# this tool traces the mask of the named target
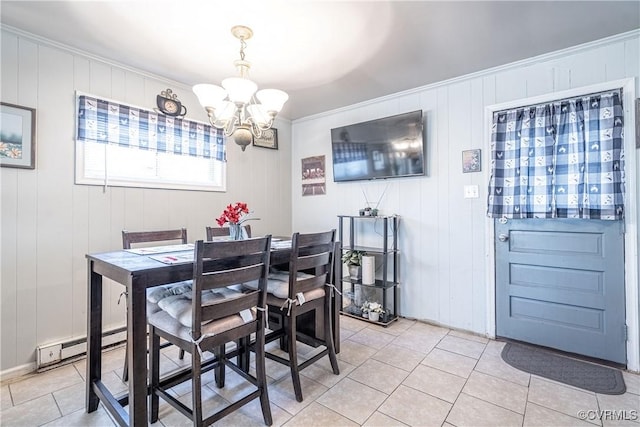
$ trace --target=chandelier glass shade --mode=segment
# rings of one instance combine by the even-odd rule
[[[239,73],[239,77],[230,77],[223,80],[221,86],[210,84],[198,84],[192,87],[201,104],[207,112],[210,123],[216,128],[224,129],[225,135],[232,136],[237,144],[241,146],[243,152],[255,137],[261,137],[263,132],[272,126],[275,118],[289,97],[286,93],[277,89],[263,89],[258,91],[258,85],[247,77],[251,64],[245,60],[245,54],[246,40],[252,37],[253,33],[250,28],[243,26],[234,26],[231,30],[232,34],[241,41],[240,59],[233,62]]]

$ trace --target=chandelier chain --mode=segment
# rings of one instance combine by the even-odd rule
[[[245,54],[244,49],[245,49],[247,45],[244,39],[245,38],[240,38],[241,47],[240,48],[240,58],[243,62],[245,59]]]

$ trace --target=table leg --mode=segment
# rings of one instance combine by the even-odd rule
[[[128,284],[127,334],[129,354],[127,354],[129,367],[129,426],[140,426],[147,425],[147,342],[146,307],[146,290],[144,284],[133,281]]]
[[[89,259],[87,268],[88,274],[88,310],[87,317],[88,321],[87,330],[86,393],[86,409],[88,413],[92,412],[98,409],[99,399],[93,388],[94,382],[101,380],[101,346],[102,324],[102,276],[93,271],[93,262]]]

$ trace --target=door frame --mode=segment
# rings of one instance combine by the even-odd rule
[[[637,183],[639,171],[637,169],[638,162],[634,131],[636,90],[634,78],[628,78],[567,90],[486,106],[484,121],[484,148],[487,154],[484,158],[483,181],[488,185],[490,177],[490,151],[492,120],[493,112],[529,105],[551,102],[556,100],[622,88],[625,125],[623,130],[626,137],[624,141],[625,167],[625,241],[624,245],[625,255],[625,301],[627,333],[627,370],[640,372],[640,344],[639,315],[640,305],[638,283],[638,192]],[[486,305],[487,309],[486,322],[486,330],[489,337],[496,338],[496,314],[495,241],[494,218],[485,217],[486,249]]]

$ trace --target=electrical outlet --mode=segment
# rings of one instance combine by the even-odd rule
[[[44,366],[52,364],[61,360],[62,344],[56,344],[48,346],[38,347],[38,366]]]
[[[479,196],[479,190],[478,185],[465,185],[464,188],[464,198],[478,198]]]

